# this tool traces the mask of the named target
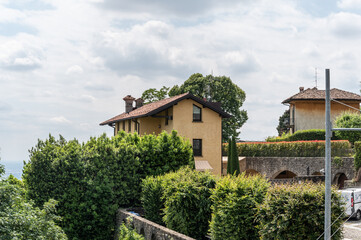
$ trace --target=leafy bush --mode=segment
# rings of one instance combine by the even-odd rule
[[[262,203],[265,197],[269,185],[265,179],[259,176],[246,177],[242,174],[237,177],[228,175],[217,182],[215,189],[213,189],[211,197],[212,201],[212,218],[210,224],[210,232],[212,239],[217,240],[227,239],[231,240],[246,239],[259,239],[257,227],[259,223],[258,219],[256,218],[258,205]]]
[[[167,227],[184,234],[197,239],[204,239],[208,231],[208,224],[211,218],[211,209],[210,211],[211,202],[210,198],[212,188],[214,188],[216,181],[214,176],[207,172],[199,172],[188,168],[184,168],[175,173],[168,174],[165,176],[164,199],[164,215],[163,219]]]
[[[354,143],[355,154],[354,159],[354,166],[356,171],[358,171],[360,169],[361,165],[361,142],[359,141]]]
[[[301,141],[320,140],[325,140],[325,130],[323,129],[310,129],[308,130],[299,130],[292,134],[284,134],[280,137],[269,137],[265,140],[268,142],[272,142],[291,141]],[[338,140],[341,139],[335,136],[332,136],[332,140]]]
[[[162,218],[164,216],[163,212],[164,204],[163,194],[164,194],[163,182],[165,178],[164,176],[150,176],[142,180],[142,193],[141,200],[145,215],[145,218],[149,220],[158,224],[164,225]]]
[[[319,157],[323,157],[325,154],[325,141],[299,141],[295,142],[253,142],[237,143],[238,152],[239,156],[258,157]],[[331,146],[332,156],[349,156],[351,151],[351,146],[349,142],[345,140],[336,140],[331,142]],[[228,144],[223,144],[224,152],[227,153],[228,151]]]
[[[294,185],[275,185],[268,190],[267,196],[264,202],[260,208],[259,216],[260,224],[259,230],[262,239],[308,239],[313,240],[318,238],[323,232],[324,228],[324,185],[320,184],[296,184]],[[339,194],[334,188],[332,191],[332,204],[331,209],[332,213],[331,220],[333,224],[331,230],[333,235],[332,239],[342,239],[342,230],[343,218],[336,219],[344,212],[344,207]],[[335,231],[339,228],[341,228],[336,234]]]
[[[50,200],[44,204],[42,209],[33,206],[33,203],[26,200],[25,197],[25,190],[22,185],[21,181],[10,175],[8,179],[0,181],[0,233],[1,239],[17,239],[21,240],[24,239],[35,240],[39,239],[60,240],[65,240],[67,238],[64,232],[55,222],[61,219],[55,215],[55,209],[56,201]]]
[[[344,113],[337,117],[335,121],[335,128],[361,128],[361,116],[359,113],[351,112],[344,112]],[[345,139],[350,141],[352,144],[357,141],[361,141],[361,132],[359,131],[337,131],[336,130],[335,135],[341,139]]]
[[[119,229],[119,235],[118,240],[145,240],[145,238],[141,235],[137,233],[134,229],[130,227],[130,224],[125,225],[127,224],[122,223],[122,224]]]
[[[59,201],[58,212],[63,218],[62,226],[69,238],[80,239],[102,239],[111,238],[115,227],[114,222],[116,209],[120,207],[126,207],[140,204],[141,179],[149,175],[155,175],[178,169],[184,165],[194,164],[191,145],[178,136],[175,131],[170,134],[164,132],[157,136],[153,135],[140,137],[136,134],[127,134],[123,132],[114,137],[109,138],[104,135],[97,138],[91,138],[88,142],[81,144],[74,140],[68,142],[62,137],[58,140],[51,136],[45,141],[39,140],[37,145],[30,150],[30,161],[24,165],[23,178],[28,191],[28,196],[34,200],[38,207],[52,197]]]

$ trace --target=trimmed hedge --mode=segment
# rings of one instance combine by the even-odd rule
[[[361,141],[359,141],[354,143],[355,154],[354,159],[354,165],[356,172],[360,169],[361,165]]]
[[[213,240],[218,240],[227,239],[231,240],[246,239],[259,239],[257,227],[259,223],[259,219],[256,218],[258,210],[257,209],[258,205],[262,203],[266,195],[269,184],[263,177],[256,176],[247,177],[243,174],[237,177],[233,176],[228,176],[221,179],[217,182],[215,189],[213,189],[211,198],[212,200],[212,219],[210,223],[210,234]]]
[[[325,156],[325,141],[298,141],[296,142],[253,142],[237,143],[237,147],[239,156],[258,157],[321,157]],[[332,156],[350,156],[351,151],[351,147],[350,143],[346,140],[336,140],[331,142]],[[223,151],[226,155],[228,151],[228,144],[223,144]]]
[[[109,139],[105,134],[97,138],[91,138],[88,142],[81,144],[74,140],[68,142],[62,137],[58,140],[51,136],[45,141],[39,140],[37,145],[30,150],[30,161],[24,165],[23,178],[27,191],[28,196],[39,206],[49,199],[54,197],[59,203],[57,210],[63,220],[60,224],[70,239],[110,239],[113,234],[115,226],[114,222],[116,211],[119,207],[128,207],[140,204],[141,180],[149,175],[157,175],[176,170],[185,165],[194,165],[191,143],[184,140],[174,131],[170,134],[164,132],[159,135],[149,135],[141,137],[136,134],[128,134],[123,132]]]
[[[323,233],[324,227],[324,185],[320,184],[309,184],[279,185],[275,185],[268,190],[267,196],[263,204],[260,208],[259,216],[260,224],[259,231],[262,239],[307,239],[312,240],[317,239]],[[342,228],[331,238],[337,240],[342,240],[342,234],[343,218],[336,219],[344,212],[344,205],[338,192],[334,188],[332,191],[332,204],[331,209],[332,213],[331,220],[333,224],[331,228],[332,235],[338,228]]]
[[[143,180],[142,186],[143,190],[142,195],[143,208],[147,219],[158,221],[162,217],[165,226],[176,231],[197,239],[204,239],[208,231],[208,224],[211,218],[211,202],[210,197],[211,193],[211,189],[215,187],[216,181],[214,176],[207,172],[200,172],[193,170],[188,167],[185,167],[176,172],[167,174],[160,177],[149,177]]]
[[[268,142],[272,142],[291,141],[301,141],[320,140],[325,140],[325,130],[323,129],[310,129],[308,130],[299,130],[292,134],[285,134],[280,137],[269,137],[265,140]],[[332,136],[332,140],[339,140],[339,138],[335,136]]]

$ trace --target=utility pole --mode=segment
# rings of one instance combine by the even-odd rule
[[[324,230],[324,240],[330,240],[331,234],[331,135],[332,133],[330,115],[330,73],[329,68],[325,70],[326,75],[326,79],[325,100],[325,123],[326,127],[325,132],[326,132],[325,137],[325,209]]]

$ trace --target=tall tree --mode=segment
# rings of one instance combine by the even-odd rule
[[[290,115],[290,111],[289,109],[285,111],[282,116],[279,117],[279,126],[278,124],[277,129],[279,136],[282,136],[283,133],[287,133],[289,130]]]
[[[241,128],[248,118],[246,111],[240,109],[245,101],[246,95],[242,89],[232,82],[231,78],[224,76],[215,76],[211,75],[205,76],[199,73],[192,74],[181,86],[176,85],[171,88],[168,93],[169,97],[188,92],[198,97],[221,103],[222,109],[232,115],[232,118],[222,120],[222,130],[223,142],[225,142],[232,136],[238,137],[240,133],[236,131]]]
[[[240,170],[238,154],[235,137],[233,136],[230,142],[229,140],[229,144],[230,143],[228,146],[228,153],[227,170],[227,174],[229,174],[234,175],[232,174],[238,175],[240,174]]]
[[[161,100],[167,97],[168,93],[169,87],[167,87],[163,86],[160,90],[158,90],[155,88],[151,88],[143,92],[142,96],[141,97],[144,101],[145,105],[146,104],[157,101]]]

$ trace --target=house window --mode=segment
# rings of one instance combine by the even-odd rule
[[[138,127],[137,125],[137,121],[134,122],[134,127],[135,131],[139,131],[138,130],[137,126]]]
[[[165,124],[166,125],[168,125],[169,118],[168,114],[168,110],[166,110],[165,115],[166,113]]]
[[[202,139],[193,139],[193,152],[194,156],[202,156]]]
[[[123,131],[125,131],[125,121],[123,121],[122,123],[123,127],[122,125]]]
[[[131,120],[128,120],[128,132],[131,132]]]
[[[202,111],[200,110],[203,110],[199,107],[195,105],[193,105],[193,120],[194,122],[198,122],[202,121]]]

